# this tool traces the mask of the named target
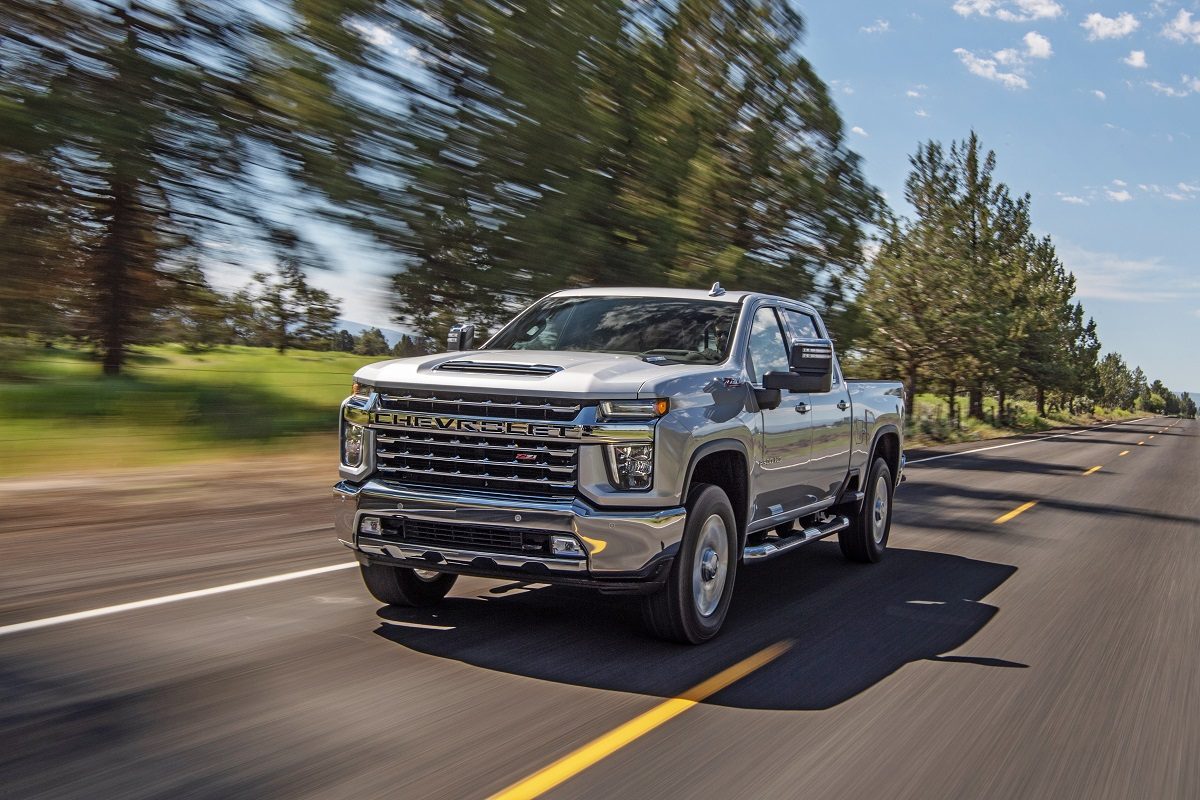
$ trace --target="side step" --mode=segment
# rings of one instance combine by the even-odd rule
[[[793,535],[780,539],[746,547],[743,553],[743,561],[747,563],[761,562],[785,553],[799,546],[832,535],[850,526],[850,519],[844,516],[839,516],[817,527],[807,528]]]

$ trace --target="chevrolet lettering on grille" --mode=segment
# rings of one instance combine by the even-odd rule
[[[420,429],[440,431],[523,437],[580,439],[583,433],[582,426],[564,426],[534,422],[499,420],[486,420],[381,411],[374,411],[371,416],[371,424],[388,427]]]

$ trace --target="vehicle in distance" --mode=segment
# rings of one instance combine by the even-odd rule
[[[715,287],[711,290],[583,289],[556,292],[531,305],[480,347],[474,348],[472,325],[454,326],[448,353],[380,362],[360,368],[341,410],[341,480],[335,488],[338,538],[356,552],[367,588],[382,603],[423,607],[443,599],[459,574],[595,588],[604,593],[641,593],[646,626],[659,637],[693,644],[708,640],[723,626],[739,569],[836,532],[844,555],[854,561],[877,562],[887,545],[894,488],[903,470],[903,389],[900,383],[844,380],[824,323],[813,307],[790,299]]]

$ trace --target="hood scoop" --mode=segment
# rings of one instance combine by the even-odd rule
[[[546,376],[552,375],[563,370],[560,366],[549,365],[497,362],[484,362],[465,360],[457,360],[444,363],[434,368],[441,371],[473,373],[485,373],[515,375]]]

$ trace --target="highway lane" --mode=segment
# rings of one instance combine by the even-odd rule
[[[13,797],[483,797],[507,788],[649,713],[654,717],[599,760],[569,762],[547,797],[1196,797],[1200,791],[1200,424],[1153,419],[915,464],[899,494],[891,551],[879,566],[847,565],[832,542],[816,543],[789,557],[742,571],[726,632],[710,646],[684,649],[643,638],[633,604],[571,591],[463,579],[445,605],[432,612],[381,609],[367,597],[353,571],[344,570],[1,636],[0,783]],[[306,499],[287,504],[312,477],[306,473],[274,506],[237,512],[226,525],[216,504],[197,504],[192,524],[223,520],[211,537],[178,544],[183,527],[155,537],[174,558],[105,560],[104,578],[88,581],[85,556],[67,546],[62,555],[81,585],[77,597],[49,559],[0,564],[0,625],[340,561]],[[770,659],[673,716],[655,710],[720,672],[783,642]],[[148,519],[136,529],[77,524],[92,553],[111,540],[118,552],[135,553],[138,536],[164,524],[161,505],[147,503]],[[239,567],[230,527],[241,536],[263,531]],[[172,578],[197,553],[213,573]],[[35,537],[26,522],[15,535],[25,550]],[[38,592],[38,571],[59,592]]]

